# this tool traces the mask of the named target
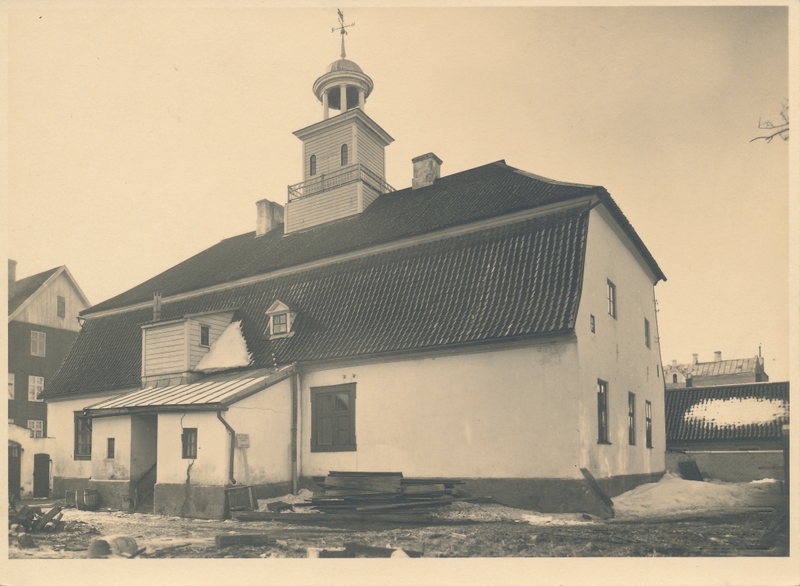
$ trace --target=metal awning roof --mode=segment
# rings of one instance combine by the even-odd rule
[[[262,369],[246,372],[231,373],[206,378],[195,383],[174,385],[162,387],[148,387],[105,400],[84,408],[84,413],[93,417],[102,417],[127,414],[201,410],[210,411],[225,409],[231,404],[290,377],[294,370],[291,365],[278,369]]]

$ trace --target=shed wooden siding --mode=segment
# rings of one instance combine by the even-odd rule
[[[373,189],[369,186],[365,184],[362,184],[362,210],[367,208],[380,194],[379,192]]]
[[[381,177],[385,176],[384,149],[380,144],[376,142],[374,136],[371,132],[367,131],[362,128],[356,127],[358,159],[352,162],[359,162]]]
[[[182,372],[187,370],[186,353],[185,322],[181,321],[160,327],[144,329],[143,350],[143,376]]]
[[[80,327],[76,318],[79,312],[87,308],[67,276],[63,272],[48,286],[34,298],[31,302],[14,320],[18,321],[72,331],[79,331]],[[60,296],[65,298],[65,317],[61,318],[57,316],[57,298]]]
[[[304,164],[304,180],[311,178],[309,161],[312,155],[316,155],[316,176],[333,171],[341,167],[341,145],[348,144],[348,165],[354,161],[353,126],[348,125],[334,131],[311,138],[304,144],[305,157]]]
[[[358,182],[354,182],[329,191],[291,202],[286,206],[285,215],[286,231],[290,232],[306,228],[355,214],[360,211],[358,201]]]
[[[213,344],[230,323],[233,316],[233,312],[227,312],[223,313],[195,317],[189,320],[189,370],[193,369],[204,355],[208,352],[208,348],[200,345],[200,329],[202,325],[209,326],[209,344]]]

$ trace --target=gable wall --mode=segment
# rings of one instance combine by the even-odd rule
[[[576,327],[580,368],[580,436],[585,458],[582,464],[598,478],[626,474],[637,474],[663,471],[665,446],[664,387],[654,301],[654,290],[651,278],[597,209],[592,209],[590,219],[582,294]],[[597,378],[608,382],[609,404],[609,445],[598,444],[597,417]],[[628,392],[636,393],[636,446],[628,444]],[[653,449],[645,448],[645,400],[651,401],[653,417]],[[617,299],[617,319],[607,312],[607,279],[616,285]],[[645,345],[644,318],[650,321],[650,349]],[[590,314],[595,316],[596,330],[593,335],[590,330]]]
[[[66,274],[62,272],[46,289],[38,293],[29,304],[14,320],[76,332],[80,329],[77,319],[78,313],[88,307],[82,300]],[[65,297],[65,318],[57,317],[57,296]]]
[[[200,326],[203,325],[209,326],[210,330],[209,335],[209,344],[212,345],[230,323],[234,312],[207,315],[189,319],[189,369],[193,369],[204,355],[209,351],[209,347],[204,347],[200,345]]]
[[[577,356],[575,342],[560,342],[513,349],[315,370],[301,376],[301,476],[326,475],[330,470],[401,471],[407,476],[452,476],[470,478],[579,478],[579,444],[575,429],[577,422],[575,404]],[[356,382],[356,424],[357,450],[348,452],[311,452],[310,387],[333,385]]]

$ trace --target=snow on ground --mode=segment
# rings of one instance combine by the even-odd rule
[[[641,485],[612,499],[616,516],[623,518],[638,518],[689,514],[721,511],[727,509],[752,506],[759,506],[781,489],[779,484],[774,478],[750,482],[732,483],[717,481],[689,481],[667,472],[659,482]]]
[[[755,424],[765,424],[786,416],[788,412],[788,405],[782,400],[750,397],[742,398],[714,399],[693,405],[685,414],[684,418],[688,421],[697,421],[706,422],[715,427],[722,427]]]

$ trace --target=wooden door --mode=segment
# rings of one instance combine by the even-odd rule
[[[9,443],[8,448],[8,485],[9,499],[19,499],[20,495],[21,475],[21,448],[19,444],[13,443]]]
[[[34,454],[33,490],[33,498],[46,498],[50,496],[50,480],[49,476],[50,470],[50,459],[49,454],[44,453]]]

